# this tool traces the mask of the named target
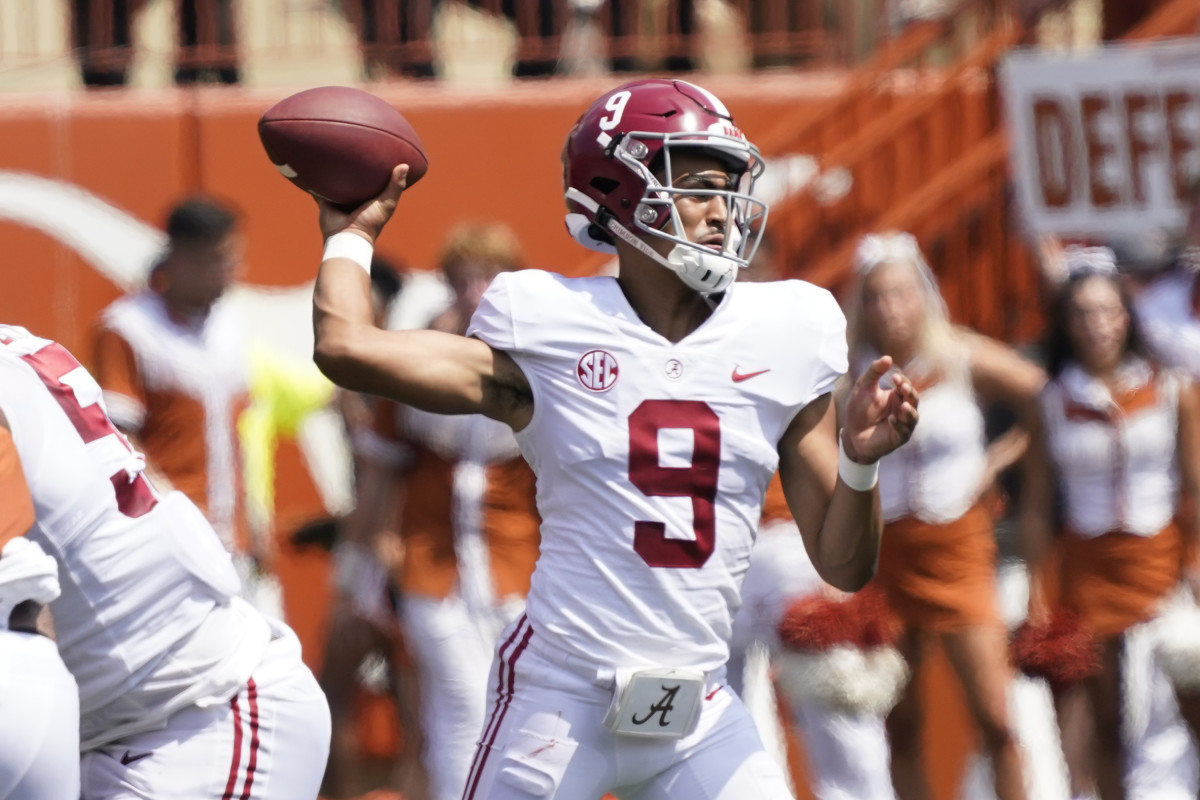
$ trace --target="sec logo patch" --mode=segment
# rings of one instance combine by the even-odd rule
[[[583,387],[596,393],[608,391],[616,382],[619,371],[617,361],[613,355],[603,350],[592,350],[582,356],[577,365],[577,377]]]

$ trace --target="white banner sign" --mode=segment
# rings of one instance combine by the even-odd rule
[[[1007,57],[1000,70],[1012,145],[1011,158],[1019,205],[1027,228],[1034,233],[1105,238],[1142,232],[1152,228],[1180,229],[1184,226],[1189,189],[1200,172],[1200,40],[1179,40],[1155,45],[1104,47],[1079,58],[1020,50]]]

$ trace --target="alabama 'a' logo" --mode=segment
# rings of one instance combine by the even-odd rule
[[[577,365],[577,376],[580,383],[588,390],[599,393],[609,390],[616,382],[619,371],[617,361],[613,355],[603,350],[593,350],[584,354],[580,359]]]

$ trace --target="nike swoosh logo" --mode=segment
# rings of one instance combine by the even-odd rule
[[[770,368],[748,373],[741,373],[738,371],[738,367],[735,366],[732,375],[732,382],[739,383],[749,379],[766,373],[771,371]]]
[[[136,755],[131,755],[130,751],[126,750],[120,760],[122,765],[127,765],[148,757],[152,755],[153,751]]]

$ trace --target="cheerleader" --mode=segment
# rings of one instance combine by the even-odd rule
[[[1129,297],[1120,283],[1111,251],[1095,247],[1069,257],[1070,272],[1049,322],[1045,359],[1050,377],[1031,427],[1031,443],[1022,498],[1021,526],[1031,570],[1038,571],[1053,548],[1062,557],[1056,576],[1057,606],[1075,616],[1097,641],[1098,665],[1089,676],[1059,692],[1056,701],[1074,790],[1081,793],[1092,780],[1102,800],[1126,798],[1130,756],[1125,743],[1128,725],[1122,655],[1128,629],[1155,616],[1182,576],[1186,539],[1195,540],[1197,528],[1193,512],[1181,517],[1181,490],[1195,491],[1200,406],[1192,386],[1152,358],[1136,325]],[[1064,724],[1065,711],[1083,704],[1091,722],[1082,729]],[[1084,739],[1094,740],[1090,758]]]
[[[876,585],[884,590],[889,605],[904,628],[898,646],[915,675],[926,639],[938,639],[963,687],[967,705],[981,733],[983,749],[992,761],[997,800],[1012,800],[1026,796],[1020,752],[1006,700],[1010,679],[1006,632],[996,604],[995,545],[991,516],[979,501],[982,494],[1023,451],[1019,434],[990,449],[986,445],[981,402],[1003,402],[1022,414],[1030,410],[1045,378],[1039,369],[995,341],[952,327],[934,278],[911,234],[894,233],[864,237],[855,255],[857,278],[847,308],[851,369],[857,375],[876,355],[889,354],[904,374],[912,377],[922,395],[922,422],[912,440],[880,461],[879,488],[885,523]],[[912,681],[886,720],[892,755],[892,779],[900,800],[923,800],[929,793],[921,761],[922,717],[917,681]]]

